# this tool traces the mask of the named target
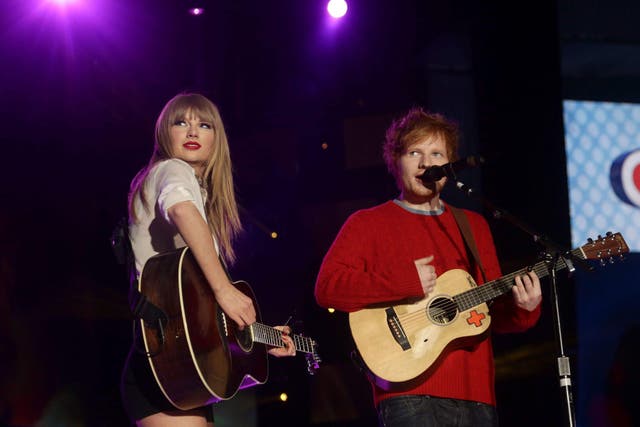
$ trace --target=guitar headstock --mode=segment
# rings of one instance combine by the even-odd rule
[[[622,260],[624,254],[629,253],[629,247],[620,233],[607,232],[604,237],[599,235],[596,240],[589,238],[587,244],[581,247],[586,259],[595,260],[600,260],[600,264],[605,264],[606,261],[613,262],[613,257],[619,256]]]
[[[321,358],[317,350],[318,346],[317,342],[314,340],[312,343],[312,350],[310,353],[306,353],[305,356],[307,364],[307,372],[311,375],[315,375],[320,366]]]

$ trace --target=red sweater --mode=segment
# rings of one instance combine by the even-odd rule
[[[471,270],[463,238],[449,209],[438,215],[415,213],[390,201],[381,205],[356,212],[346,221],[324,259],[316,283],[315,294],[318,305],[348,312],[356,311],[375,303],[395,301],[413,297],[424,297],[414,260],[434,255],[433,265],[438,276],[452,269]],[[438,368],[432,371],[422,384],[401,392],[385,391],[372,383],[375,404],[388,397],[411,394],[434,396],[475,401],[495,405],[494,366],[490,336],[472,347],[448,352],[438,363]],[[540,306],[532,312],[516,308],[510,292],[495,300],[491,306],[492,330],[498,332],[516,332],[526,330],[536,323],[540,315]],[[465,210],[473,233],[487,280],[497,279],[501,274],[491,233],[487,223],[481,215]],[[472,274],[479,285],[483,282],[478,269]]]

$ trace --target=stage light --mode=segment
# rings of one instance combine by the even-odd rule
[[[198,16],[204,14],[205,9],[201,7],[194,7],[189,9],[189,13],[194,16]]]
[[[199,16],[204,14],[206,9],[207,1],[208,0],[186,0],[186,4],[188,13],[193,16]]]
[[[278,237],[278,233],[274,231],[270,233],[270,236],[272,239],[276,239]]]
[[[327,10],[330,15],[334,18],[338,19],[343,17],[347,12],[348,6],[345,0],[330,0],[327,5]]]
[[[333,308],[328,308],[327,311],[331,314],[333,314],[335,311],[335,309]]]
[[[64,6],[72,4],[77,2],[79,0],[49,0],[50,3],[53,3],[59,6]]]
[[[288,399],[288,395],[284,392],[280,394],[279,398],[282,402],[286,402]]]

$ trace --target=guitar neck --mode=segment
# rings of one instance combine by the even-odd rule
[[[285,347],[285,343],[282,339],[282,331],[272,327],[257,322],[250,325],[253,341],[256,342],[269,345],[275,347]],[[299,352],[314,354],[315,341],[311,338],[295,334],[291,334],[290,337],[292,338],[296,351]]]
[[[537,263],[532,267],[524,268],[482,285],[457,295],[453,298],[461,311],[464,311],[495,298],[511,290],[514,285],[514,280],[516,276],[522,275],[529,271],[533,270],[541,278],[545,277],[549,274],[548,261],[542,261]],[[563,257],[560,257],[556,263],[555,267],[555,271],[560,271],[568,267]],[[581,259],[585,259],[585,255],[580,248],[570,251],[573,255]]]

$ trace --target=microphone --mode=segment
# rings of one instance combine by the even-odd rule
[[[485,162],[484,158],[480,156],[474,156],[472,155],[453,162],[438,166],[432,166],[426,169],[422,175],[418,177],[424,184],[427,184],[435,182],[446,176],[447,178],[456,179],[456,173],[467,168],[477,167],[481,165]]]

